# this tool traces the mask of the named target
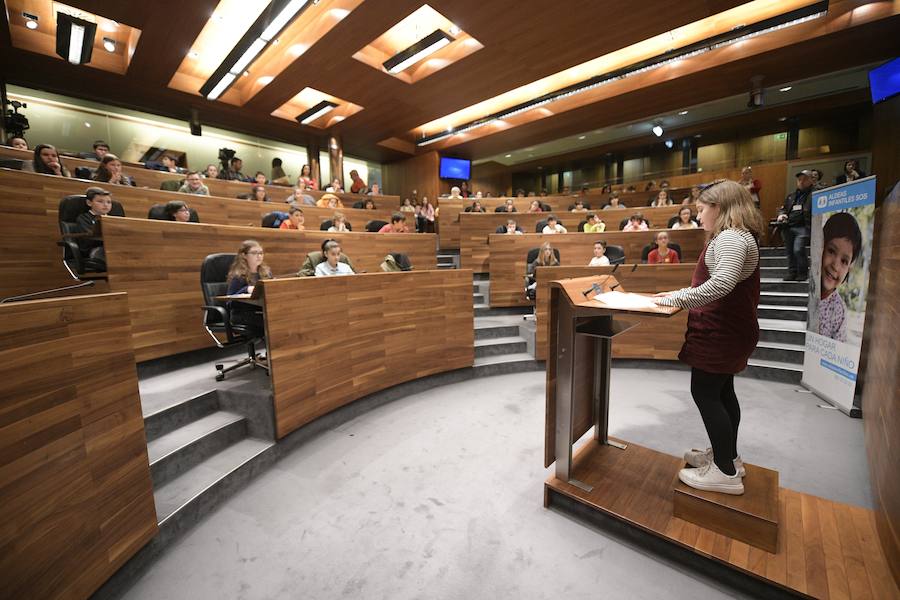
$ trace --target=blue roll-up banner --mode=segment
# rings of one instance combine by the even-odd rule
[[[852,410],[857,377],[865,317],[874,226],[876,178],[873,176],[813,192],[810,250],[810,291],[802,384],[847,414]]]

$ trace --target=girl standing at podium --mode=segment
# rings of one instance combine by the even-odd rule
[[[734,374],[744,370],[759,338],[757,311],[760,289],[760,278],[758,241],[764,226],[762,217],[748,190],[737,182],[720,180],[705,187],[697,201],[698,217],[709,238],[692,277],[691,287],[655,295],[657,304],[690,309],[684,345],[678,358],[691,366],[691,393],[703,420],[712,446],[704,450],[690,449],[683,456],[690,467],[679,471],[680,481],[693,488],[737,495],[743,494],[744,467],[736,445],[741,411],[733,386]]]

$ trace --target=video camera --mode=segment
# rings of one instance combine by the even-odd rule
[[[235,157],[236,151],[232,149],[226,148],[220,148],[218,151],[218,158],[222,167],[222,172],[227,171],[230,167],[230,163],[231,159]]]
[[[3,114],[4,126],[8,137],[23,137],[24,131],[30,128],[29,122],[26,116],[18,112],[19,108],[27,108],[27,104],[14,100],[5,100],[5,105],[13,106],[11,110],[4,108]]]

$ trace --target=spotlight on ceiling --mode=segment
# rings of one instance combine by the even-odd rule
[[[674,146],[674,141],[670,139],[665,141],[665,145],[668,149],[672,149]]]
[[[39,17],[35,15],[25,12],[23,12],[22,15],[25,20],[25,25],[28,29],[33,30],[37,29],[39,24]]]
[[[779,89],[780,92],[787,92],[791,90],[792,88],[792,86],[786,86]]]
[[[338,106],[335,102],[324,100],[310,108],[296,117],[295,118],[301,125],[306,125],[326,114]]]
[[[90,62],[97,25],[91,22],[79,19],[60,11],[57,14],[56,53],[73,65],[86,64]]]
[[[657,137],[661,137],[663,135],[664,131],[661,122],[656,122],[653,126],[651,130],[653,134]]]
[[[280,33],[295,19],[301,14],[308,4],[308,0],[272,0],[268,6],[251,26],[244,35],[200,89],[200,94],[210,100],[216,100],[256,59],[270,44],[274,43]]]
[[[438,29],[419,41],[398,53],[383,63],[384,68],[390,73],[394,74],[399,73],[445,46],[456,39],[442,30]]]
[[[115,52],[116,48],[116,42],[112,39],[107,37],[103,37],[103,46],[106,51],[111,53]]]

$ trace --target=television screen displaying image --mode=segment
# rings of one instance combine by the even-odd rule
[[[883,101],[900,93],[900,58],[896,58],[883,65],[876,68],[869,72],[869,78],[871,95],[873,104]]]
[[[451,179],[470,180],[471,161],[463,159],[450,158],[446,157],[440,157],[439,175],[441,179]]]

